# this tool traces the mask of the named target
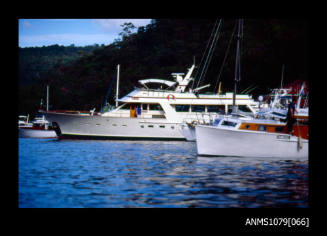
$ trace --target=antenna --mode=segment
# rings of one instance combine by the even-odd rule
[[[281,83],[280,88],[284,87],[283,86],[284,72],[285,66],[283,63],[282,68],[281,81]]]

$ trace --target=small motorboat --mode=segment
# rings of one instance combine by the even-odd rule
[[[36,117],[31,123],[28,123],[28,116],[19,116],[19,124],[18,122],[19,136],[21,138],[57,138],[56,132],[50,122],[46,120],[44,116],[40,117]],[[27,118],[26,121],[22,119]]]

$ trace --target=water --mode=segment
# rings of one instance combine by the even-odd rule
[[[269,207],[308,207],[308,161],[288,161],[276,159],[272,160],[260,158],[214,157],[197,157],[195,143],[189,142],[123,141],[100,141],[52,140],[19,138],[19,207],[26,208],[54,208],[81,208],[88,207],[92,208],[119,207],[173,207],[186,208],[191,207],[246,208]]]

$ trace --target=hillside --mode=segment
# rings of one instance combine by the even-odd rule
[[[174,72],[186,72],[195,59],[197,67],[193,75],[198,76],[198,71],[202,68],[200,63],[207,46],[215,21],[214,19],[157,19],[145,27],[139,27],[136,33],[130,33],[127,27],[133,27],[127,24],[123,30],[120,39],[109,45],[96,48],[87,52],[81,52],[81,49],[54,46],[60,54],[47,54],[42,57],[41,48],[19,50],[20,69],[24,83],[20,83],[19,112],[23,114],[30,113],[38,109],[41,98],[45,99],[46,84],[50,85],[50,99],[51,109],[77,109],[86,110],[94,108],[100,109],[111,81],[115,76],[117,63],[121,65],[120,84],[120,93],[122,97],[133,89],[139,79],[150,78],[158,78],[171,79],[170,74]],[[278,87],[280,83],[282,65],[285,65],[284,85],[296,80],[307,80],[307,22],[302,20],[275,20],[244,19],[244,35],[242,47],[242,79],[239,86],[239,92],[251,86],[257,88],[251,92],[255,96],[269,92],[270,88]],[[223,91],[232,91],[233,85],[235,58],[235,37],[231,44],[223,70],[220,69],[235,26],[235,20],[223,20],[218,41],[213,54],[212,59],[204,78],[199,85],[211,84],[206,92],[215,92],[218,76],[221,70],[220,80],[222,84]],[[25,67],[28,62],[34,64],[33,75],[27,74]],[[114,88],[110,96],[110,103],[114,104]],[[65,55],[70,49],[72,52]],[[35,52],[40,50],[40,55]]]

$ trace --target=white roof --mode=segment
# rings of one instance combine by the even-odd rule
[[[143,85],[144,85],[148,83],[158,83],[165,84],[170,87],[176,84],[178,82],[171,81],[160,79],[156,79],[152,78],[154,79],[149,79],[139,80],[138,82],[142,84]]]

